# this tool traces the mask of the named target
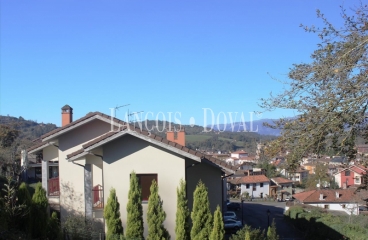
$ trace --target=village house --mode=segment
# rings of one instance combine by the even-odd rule
[[[280,200],[285,200],[286,197],[291,197],[291,196],[293,193],[293,181],[285,178],[279,177],[274,177],[276,178],[271,178],[270,195],[271,196]]]
[[[234,183],[239,186],[240,186],[240,192],[241,196],[244,196],[247,192],[251,198],[263,198],[269,195],[270,193],[270,187],[269,189],[270,184],[270,180],[264,175],[249,175],[251,176],[246,176],[236,179],[236,182],[232,182]]]
[[[133,171],[137,174],[142,191],[142,202],[145,232],[147,236],[147,202],[149,195],[149,188],[152,180],[157,180],[159,188],[159,193],[163,201],[163,206],[167,216],[164,224],[173,239],[175,239],[175,222],[177,198],[176,191],[181,179],[186,181],[188,204],[190,210],[193,204],[193,192],[200,179],[208,189],[211,212],[215,211],[217,204],[224,210],[226,209],[226,180],[225,171],[234,173],[236,169],[217,159],[185,147],[185,132],[182,130],[175,132],[168,130],[166,139],[155,135],[99,112],[92,112],[77,120],[72,121],[73,109],[67,105],[62,108],[62,127],[43,135],[38,143],[28,149],[28,152],[35,155],[42,156],[42,185],[46,190],[51,207],[55,210],[60,211],[61,221],[74,214],[79,214],[103,223],[103,210],[111,188],[115,188],[121,208],[121,217],[124,229],[126,227],[127,213],[125,209],[128,199],[130,175]],[[50,167],[56,164],[58,168],[58,176],[54,175]]]
[[[293,195],[296,203],[305,204],[329,210],[332,210],[344,212],[350,215],[350,214],[359,215],[359,209],[358,198],[354,195],[354,190],[346,189],[338,189],[334,190],[328,189],[321,189],[319,190],[314,190],[297,193]]]
[[[309,172],[309,171],[303,168],[299,168],[294,171],[289,171],[286,169],[282,169],[280,172],[282,175],[291,180],[295,182],[297,182],[301,183],[308,178]]]
[[[353,186],[358,186],[362,184],[362,177],[366,172],[367,174],[368,169],[363,166],[359,165],[353,165],[346,168],[344,168],[337,172],[333,175],[336,183],[337,183],[340,188],[345,188],[343,189]]]

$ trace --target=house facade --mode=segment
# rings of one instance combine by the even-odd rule
[[[280,177],[275,177],[277,178],[271,178],[270,195],[271,196],[273,197],[281,200],[285,200],[285,198],[291,196],[293,193],[293,181],[291,180]]]
[[[270,181],[266,176],[262,175],[249,175],[251,176],[246,176],[242,177],[237,180],[237,185],[241,185],[240,186],[241,191],[240,192],[241,196],[244,196],[247,192],[251,198],[264,198],[268,195],[270,194]]]
[[[314,190],[298,193],[293,195],[296,202],[302,204],[306,204],[328,210],[340,211],[348,214],[359,215],[359,206],[358,202],[359,202],[358,198],[354,195],[354,190],[346,189],[339,189],[335,190],[325,189],[318,190]]]
[[[337,172],[333,175],[336,183],[337,183],[340,188],[347,188],[353,186],[357,186],[361,185],[362,181],[362,177],[368,170],[368,169],[362,166],[358,165],[352,165]]]
[[[309,171],[303,168],[300,168],[294,171],[289,171],[285,169],[283,169],[279,172],[287,178],[295,182],[297,182],[301,183],[308,178],[309,172]]]
[[[134,171],[137,175],[142,191],[142,203],[145,226],[145,235],[147,235],[147,223],[146,218],[150,184],[154,178],[158,183],[159,191],[167,217],[164,223],[173,239],[175,239],[176,191],[181,179],[186,180],[187,188],[188,206],[191,210],[193,203],[193,191],[200,180],[208,187],[211,211],[215,211],[217,204],[222,208],[226,205],[226,179],[223,171],[234,172],[234,168],[217,159],[189,149],[185,147],[185,131],[180,131],[176,133],[168,130],[166,139],[129,125],[117,119],[98,112],[90,113],[76,121],[72,121],[72,108],[65,106],[62,110],[63,126],[42,136],[42,141],[29,149],[29,153],[38,154],[42,153],[42,185],[46,189],[50,203],[60,210],[61,220],[63,221],[70,215],[78,213],[103,223],[103,210],[111,188],[115,188],[118,200],[121,207],[120,211],[123,225],[125,229],[127,214],[126,209],[130,180],[130,174]],[[59,178],[50,178],[50,164],[58,162]]]

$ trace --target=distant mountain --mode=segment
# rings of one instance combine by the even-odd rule
[[[54,124],[47,123],[47,124],[43,123],[39,123],[35,121],[31,120],[26,120],[22,117],[16,118],[18,117],[6,116],[1,116],[0,114],[0,125],[7,125],[11,127],[20,131],[20,135],[19,136],[20,138],[26,140],[31,141],[39,137],[44,134],[57,128],[58,127]]]
[[[281,130],[277,129],[274,129],[264,126],[263,123],[267,123],[271,124],[276,120],[272,119],[263,119],[259,120],[256,120],[252,122],[245,122],[245,125],[241,122],[237,122],[232,124],[219,124],[219,126],[215,125],[212,130],[218,131],[219,129],[222,131],[231,132],[255,132],[261,135],[265,135],[280,136]],[[209,124],[208,128],[212,127]]]

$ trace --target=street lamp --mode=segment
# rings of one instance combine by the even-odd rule
[[[244,212],[243,207],[244,209],[244,203],[243,205],[244,201],[244,199],[245,198],[241,197],[241,207],[242,215],[241,213],[242,217],[242,227],[244,224]]]
[[[270,211],[271,210],[267,209],[268,223],[268,228],[270,226],[269,221]]]

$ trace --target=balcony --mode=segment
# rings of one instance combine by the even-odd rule
[[[55,177],[57,178],[52,178],[48,180],[48,195],[51,196],[59,196],[60,194],[60,188],[59,181],[59,177]]]
[[[96,209],[102,209],[104,208],[103,193],[103,187],[100,185],[95,185],[92,190],[93,204],[93,208]]]

